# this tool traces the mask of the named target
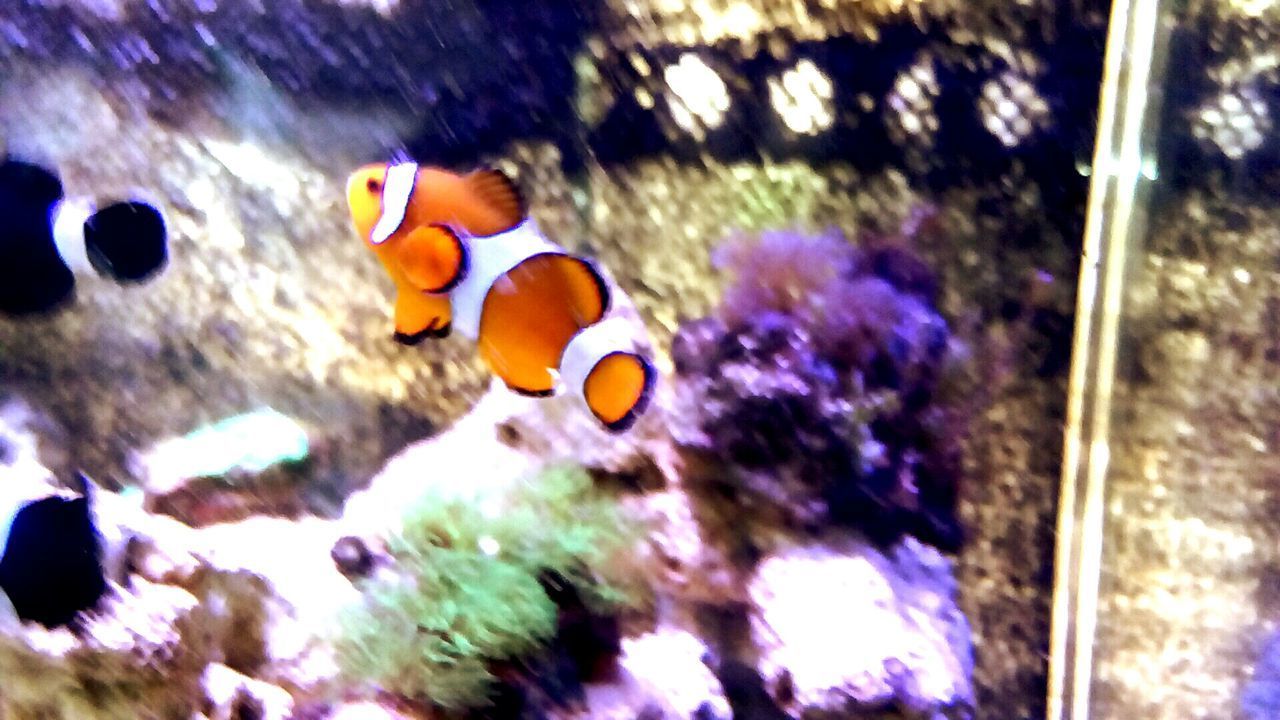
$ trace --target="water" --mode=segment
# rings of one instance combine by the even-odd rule
[[[69,196],[147,199],[163,209],[169,232],[169,265],[145,283],[125,286],[82,273],[73,303],[45,316],[0,318],[6,488],[16,502],[82,491],[76,471],[88,476],[109,592],[73,629],[11,624],[0,641],[1,717],[421,717],[436,704],[472,716],[678,717],[848,716],[1043,717],[1046,703],[1055,528],[1073,324],[1109,8],[1103,2],[722,2],[450,3],[434,1],[18,2],[0,8],[0,149],[54,169]],[[605,434],[572,398],[524,399],[501,388],[461,333],[408,348],[391,340],[393,285],[350,226],[345,181],[357,166],[396,158],[465,171],[495,166],[515,180],[536,223],[554,243],[597,260],[615,287],[616,310],[637,323],[661,379],[649,414],[625,434]],[[1202,214],[1229,217],[1201,195]],[[1266,271],[1241,265],[1256,288]]]

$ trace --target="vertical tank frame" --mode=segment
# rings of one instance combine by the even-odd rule
[[[1169,0],[1114,0],[1111,10],[1101,90],[1095,150],[1090,172],[1091,180],[1079,280],[1064,441],[1064,454],[1057,526],[1047,708],[1047,720],[1086,720],[1091,717],[1090,692],[1094,677],[1093,651],[1097,625],[1107,477],[1110,452],[1108,443],[1124,292],[1145,237],[1147,200],[1157,174],[1154,157],[1171,10]]]

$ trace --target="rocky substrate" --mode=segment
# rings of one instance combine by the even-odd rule
[[[337,610],[359,599],[359,591],[334,562],[354,543],[375,554],[396,526],[400,508],[428,486],[469,497],[501,492],[551,458],[584,458],[599,480],[627,487],[625,500],[653,524],[636,564],[652,574],[657,610],[644,622],[625,626],[612,672],[586,685],[578,701],[550,714],[560,718],[973,718],[972,655],[967,621],[958,609],[952,561],[909,537],[883,551],[852,534],[771,544],[772,553],[747,565],[732,557],[706,518],[717,512],[681,487],[682,460],[665,433],[671,388],[660,386],[654,410],[623,442],[608,443],[562,399],[537,400],[517,397],[496,386],[449,431],[404,449],[334,518],[255,516],[193,528],[172,517],[151,513],[144,493],[92,494],[110,586],[105,601],[70,626],[50,630],[9,619],[0,629],[0,718],[414,718],[423,712],[367,689],[342,686],[329,636]],[[56,484],[39,465],[23,413],[6,410],[0,433],[5,439],[5,483]]]

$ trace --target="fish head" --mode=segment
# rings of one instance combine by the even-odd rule
[[[389,166],[385,163],[375,163],[360,167],[349,176],[347,183],[347,200],[352,222],[356,233],[368,244],[373,229],[380,219],[382,212],[382,193]]]

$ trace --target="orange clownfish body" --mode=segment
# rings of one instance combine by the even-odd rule
[[[450,333],[451,316],[446,287],[438,284],[439,269],[423,265],[435,256],[431,246],[443,240],[428,229],[441,224],[469,235],[489,235],[514,227],[526,214],[520,191],[498,170],[480,170],[463,176],[440,169],[406,165],[393,166],[414,168],[415,172],[392,173],[388,164],[373,164],[362,167],[350,176],[347,186],[348,203],[356,231],[380,260],[397,287],[395,339],[405,344],[415,344],[428,337],[444,337]],[[383,198],[387,183],[394,197]],[[384,202],[391,202],[390,212],[384,212]],[[379,239],[372,239],[376,230]]]
[[[381,261],[396,285],[395,338],[406,345],[445,335],[453,328],[476,340],[482,359],[514,392],[545,397],[565,385],[581,397],[594,416],[609,430],[624,431],[645,410],[656,378],[652,363],[639,351],[630,325],[609,314],[610,292],[607,283],[591,262],[571,255],[542,235],[532,220],[526,218],[519,190],[500,170],[483,170],[460,175],[411,163],[368,165],[351,174],[347,194],[356,230]]]

